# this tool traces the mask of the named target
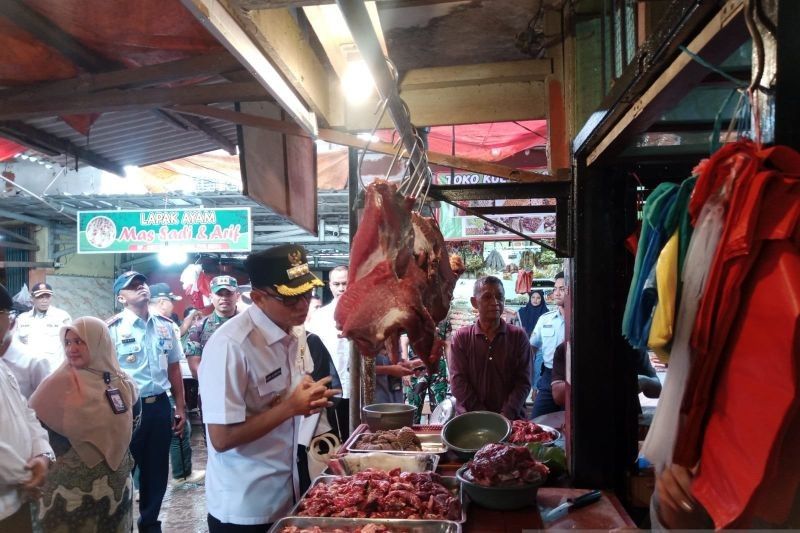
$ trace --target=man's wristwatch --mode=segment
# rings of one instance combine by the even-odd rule
[[[43,452],[39,454],[34,457],[44,457],[49,460],[49,465],[47,466],[50,466],[56,462],[56,456],[51,452]]]

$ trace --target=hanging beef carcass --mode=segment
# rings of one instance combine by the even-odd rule
[[[435,220],[411,213],[414,200],[399,194],[395,185],[383,180],[377,180],[366,188],[366,202],[364,214],[353,242],[347,290],[340,300],[335,313],[335,320],[343,336],[353,339],[362,355],[374,356],[386,349],[395,363],[399,357],[399,338],[403,331],[407,333],[415,353],[431,368],[437,364],[442,352],[442,343],[435,341],[435,324],[446,317],[457,277],[451,268],[443,238]]]

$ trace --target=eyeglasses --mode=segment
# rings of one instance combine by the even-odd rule
[[[560,286],[562,287],[554,287],[552,292],[560,291],[561,292],[566,292],[566,287],[564,286]]]
[[[302,302],[309,303],[314,293],[310,290],[302,294],[295,296],[283,296],[268,290],[253,288],[253,291],[262,293],[280,302],[288,307],[293,307]]]

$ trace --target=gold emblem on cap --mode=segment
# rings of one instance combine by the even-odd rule
[[[288,253],[288,257],[289,263],[294,267],[298,266],[302,264],[302,253],[298,250],[294,250]]]
[[[310,272],[307,262],[293,267],[287,270],[287,275],[289,280],[293,280],[302,276]]]

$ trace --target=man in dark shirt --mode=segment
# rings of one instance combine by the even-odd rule
[[[504,307],[504,290],[501,280],[492,276],[479,278],[475,283],[471,303],[478,313],[478,319],[475,324],[461,328],[453,335],[450,364],[452,390],[455,397],[458,414],[471,411],[486,410],[500,413],[512,420],[525,418],[524,402],[531,389],[531,349],[525,330],[506,323],[501,317]]]

